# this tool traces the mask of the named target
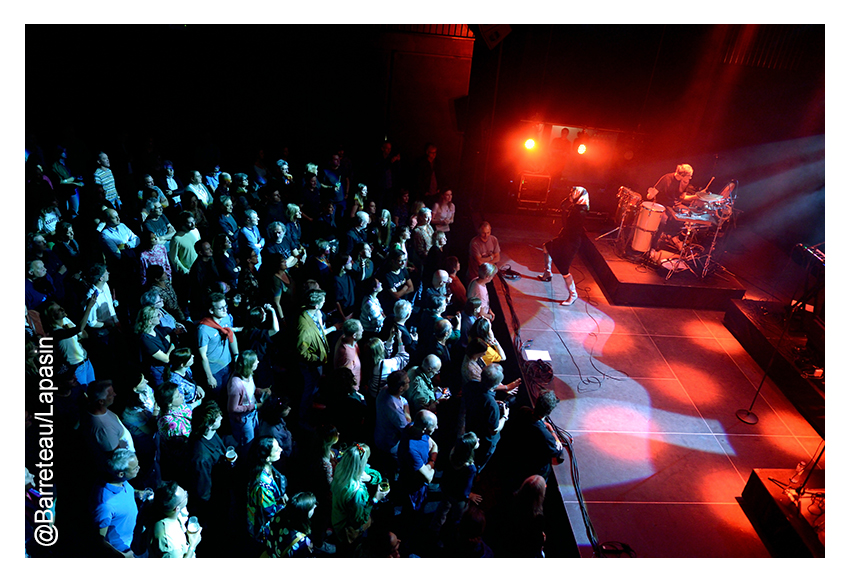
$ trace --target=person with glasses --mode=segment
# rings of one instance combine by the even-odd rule
[[[231,365],[239,353],[238,344],[235,332],[242,330],[234,327],[233,317],[228,313],[227,301],[223,293],[212,293],[209,298],[210,304],[209,315],[200,320],[197,331],[198,337],[198,351],[208,387],[216,395],[226,386],[231,374]]]

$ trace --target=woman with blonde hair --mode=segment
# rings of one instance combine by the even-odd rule
[[[356,546],[362,535],[371,525],[371,508],[388,494],[375,486],[380,480],[380,474],[368,467],[368,462],[371,452],[367,444],[357,443],[346,450],[342,455],[335,469],[331,486],[332,504],[332,521],[333,529],[339,541],[338,551],[339,557],[352,557]]]
[[[142,308],[138,313],[134,329],[139,337],[139,346],[143,368],[143,372],[147,375],[154,385],[160,384],[163,380],[164,367],[169,363],[170,354],[175,348],[169,336],[160,325],[161,313],[156,306],[149,305]]]
[[[381,389],[387,384],[387,379],[392,372],[404,369],[411,359],[401,339],[401,333],[397,330],[397,344],[399,348],[397,355],[391,358],[387,357],[385,342],[377,337],[368,338],[362,346],[361,359],[362,378],[361,383],[361,390],[364,386],[368,395],[372,398],[376,398]]]

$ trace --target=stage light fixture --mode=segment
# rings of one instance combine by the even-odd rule
[[[578,154],[582,155],[586,153],[587,149],[586,145],[583,143],[578,146],[577,151]]]
[[[534,140],[529,138],[525,142],[525,147],[530,150],[534,148],[536,144]]]

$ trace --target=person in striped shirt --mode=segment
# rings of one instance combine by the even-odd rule
[[[113,174],[110,168],[110,162],[107,154],[103,152],[99,152],[97,158],[98,167],[94,173],[94,182],[102,186],[107,200],[116,208],[121,208],[121,199],[117,191]]]

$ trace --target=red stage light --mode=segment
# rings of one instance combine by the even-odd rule
[[[533,149],[536,145],[534,140],[532,139],[527,139],[524,144],[527,150],[528,149]]]
[[[582,155],[586,153],[587,149],[586,145],[582,143],[578,146],[577,151],[578,154]]]

